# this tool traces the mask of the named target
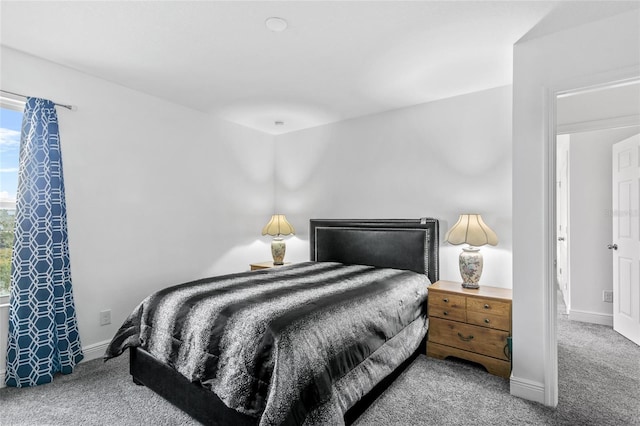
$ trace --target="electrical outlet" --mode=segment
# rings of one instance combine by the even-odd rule
[[[111,310],[109,309],[100,312],[100,325],[102,326],[106,325],[111,324]]]
[[[605,291],[607,290],[603,291],[603,296],[602,298],[603,302],[613,303],[613,291]]]

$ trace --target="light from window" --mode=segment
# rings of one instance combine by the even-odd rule
[[[7,108],[3,105],[0,109],[0,297],[8,295],[11,275],[11,256],[13,247],[17,185],[19,157],[20,135],[22,120],[22,111]]]

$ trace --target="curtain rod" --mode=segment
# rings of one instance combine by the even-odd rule
[[[17,93],[1,89],[0,88],[0,92],[16,96],[23,98],[28,98],[27,96]],[[55,105],[58,106],[74,111],[75,110],[75,106],[57,103],[54,102]]]

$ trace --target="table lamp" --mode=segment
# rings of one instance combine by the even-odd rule
[[[480,214],[461,214],[457,222],[449,229],[444,240],[454,245],[467,244],[470,246],[464,248],[459,257],[459,262],[460,272],[463,280],[462,287],[473,289],[479,289],[478,283],[483,269],[483,258],[478,247],[487,244],[495,246],[498,242],[496,234],[483,221]]]
[[[274,214],[262,230],[262,235],[267,235],[274,236],[271,245],[272,256],[274,265],[284,265],[283,261],[286,249],[286,245],[281,235],[290,235],[295,234],[295,229],[287,220],[284,214]]]

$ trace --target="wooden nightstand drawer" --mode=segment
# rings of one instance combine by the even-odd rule
[[[464,322],[466,321],[466,312],[464,308],[450,307],[436,305],[429,303],[428,310],[428,315],[434,317]]]
[[[504,302],[493,299],[483,298],[467,297],[467,311],[483,312],[488,313],[495,315],[500,315],[504,316],[508,318],[510,316],[511,302]]]
[[[504,360],[509,360],[504,349],[507,343],[508,332],[501,331],[457,322],[433,318],[429,324],[429,339],[433,342],[488,356]]]
[[[429,306],[436,306],[444,308],[459,308],[464,310],[466,307],[466,296],[453,295],[445,293],[434,292],[428,296]]]
[[[438,292],[439,293],[434,292],[428,296],[428,315],[441,318],[449,319],[462,322],[466,321],[466,298],[463,296],[446,294]]]
[[[496,315],[488,313],[468,311],[467,313],[467,323],[479,326],[487,327],[507,331],[509,331],[510,327],[510,319],[508,316]]]

